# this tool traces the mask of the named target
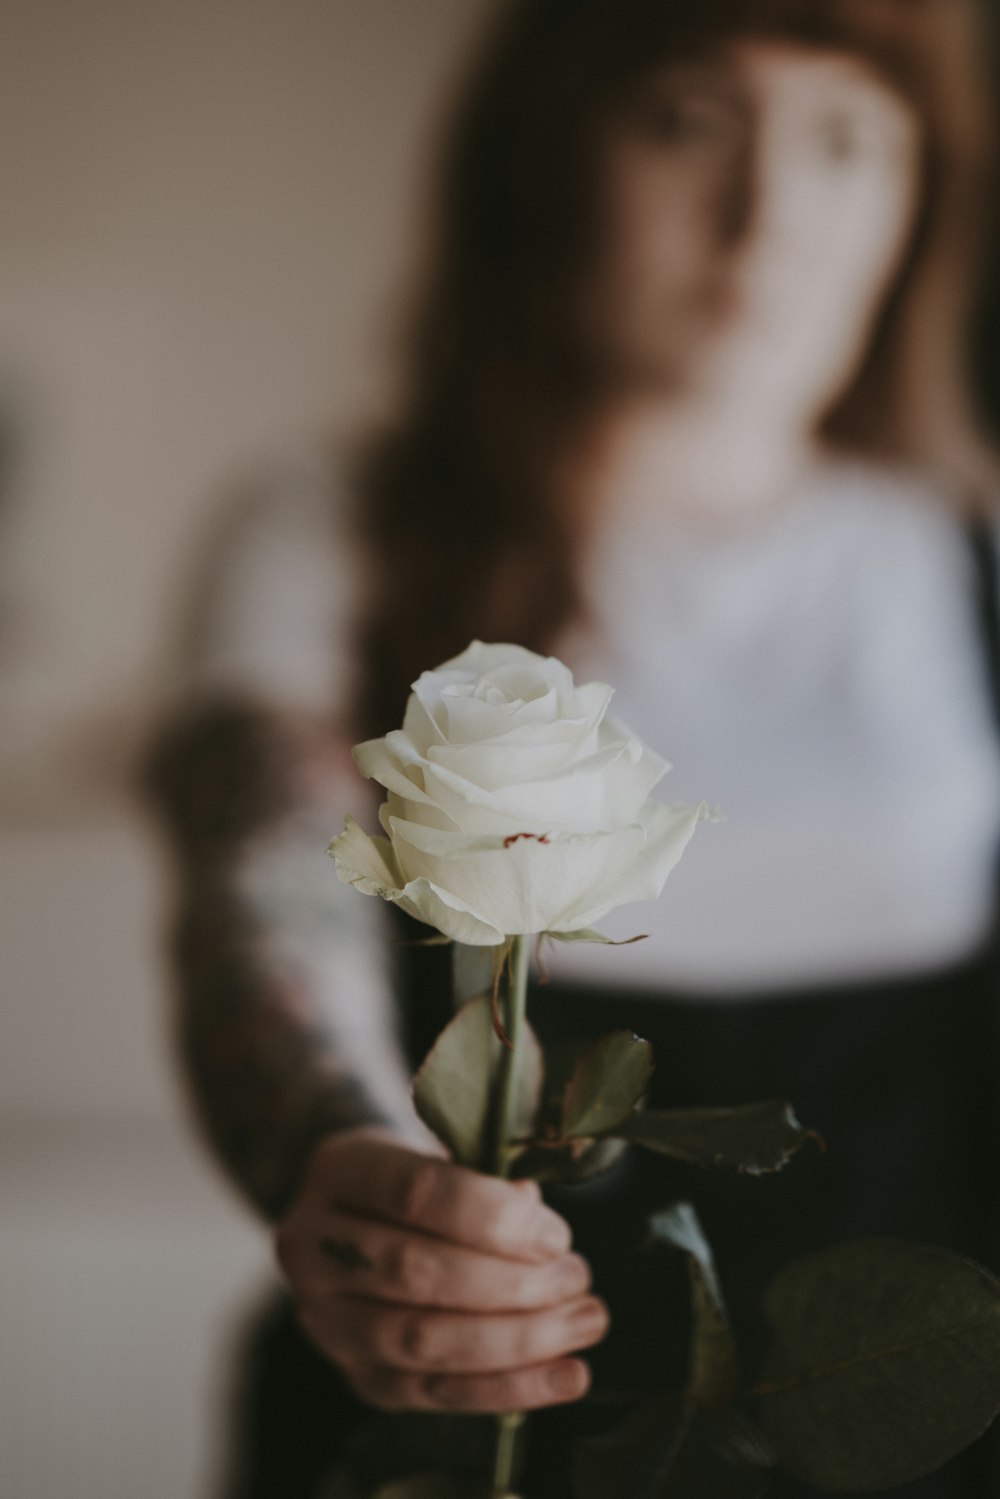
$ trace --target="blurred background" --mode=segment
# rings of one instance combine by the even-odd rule
[[[134,806],[127,779],[134,752],[171,683],[171,656],[184,596],[198,558],[233,495],[260,468],[333,430],[349,434],[380,403],[391,368],[392,329],[419,233],[425,171],[450,83],[492,4],[480,0],[175,0],[168,7],[113,0],[7,0],[0,70],[0,656],[0,1203],[0,1491],[11,1499],[194,1499],[211,1494],[235,1339],[270,1276],[268,1239],[204,1157],[188,1123],[166,1044],[169,1002],[159,956],[166,886],[157,840]]]
[[[207,1499],[213,1495],[236,1339],[272,1276],[267,1236],[208,1162],[192,1132],[166,1044],[170,1003],[159,957],[167,880],[157,841],[129,790],[135,752],[172,686],[173,651],[187,587],[233,496],[273,461],[335,433],[351,436],[383,404],[393,376],[393,332],[421,231],[426,171],[452,83],[497,0],[173,0],[169,7],[112,0],[6,0],[0,73],[0,633],[0,1437],[3,1499]],[[978,360],[987,404],[1000,413],[1000,325],[995,300],[980,325]]]

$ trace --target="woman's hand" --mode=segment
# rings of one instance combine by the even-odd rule
[[[345,1372],[358,1394],[382,1408],[482,1412],[530,1409],[578,1399],[589,1385],[588,1365],[572,1354],[601,1340],[609,1320],[602,1302],[589,1295],[590,1273],[585,1261],[570,1251],[570,1231],[564,1219],[543,1204],[536,1183],[502,1181],[420,1152],[383,1131],[365,1127],[328,1137],[315,1149],[299,1196],[277,1231],[278,1259],[291,1285],[303,1329],[314,1344]]]

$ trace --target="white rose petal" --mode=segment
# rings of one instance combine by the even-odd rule
[[[655,898],[683,852],[705,807],[669,807],[651,803],[643,822],[612,831],[585,835],[545,834],[514,834],[505,840],[444,832],[390,818],[391,841],[407,880],[426,879],[436,890],[461,890],[465,907],[510,935],[586,927],[618,905]]]
[[[435,717],[434,710],[437,705],[433,702],[425,704],[416,692],[412,692],[408,701],[402,728],[402,732],[414,747],[424,753],[432,744],[446,744],[448,738]]]
[[[650,800],[644,809],[642,826],[645,835],[642,845],[617,872],[618,878],[610,898],[611,882],[599,888],[595,906],[575,908],[564,929],[588,927],[617,906],[657,898],[661,892],[668,876],[679,861],[699,821],[709,819],[709,807],[704,803],[692,806],[660,804]]]
[[[607,712],[613,691],[602,682],[576,686],[563,663],[516,646],[473,643],[464,653],[415,682],[401,729],[355,747],[355,757],[363,773],[379,782],[389,793],[380,815],[387,837],[371,839],[354,824],[331,846],[341,877],[392,902],[450,936],[471,945],[497,944],[510,935],[586,927],[619,904],[656,897],[686,845],[705,807],[669,807],[649,798],[669,765]]]
[[[398,869],[393,851],[387,839],[367,835],[352,818],[347,817],[344,832],[332,841],[328,852],[334,857],[339,878],[365,893],[379,896],[399,906],[410,915],[431,925],[456,941],[469,945],[499,945],[504,939],[504,933],[478,916],[449,891],[436,889],[423,877],[405,882]]]
[[[499,946],[505,941],[505,934],[469,908],[451,892],[434,886],[424,878],[408,883],[395,899],[395,903],[408,914],[426,923],[453,940],[467,946]]]
[[[386,838],[369,836],[351,816],[345,818],[345,831],[332,841],[327,852],[334,857],[338,874],[345,883],[353,884],[365,893],[389,897],[398,890],[402,882],[390,841]]]

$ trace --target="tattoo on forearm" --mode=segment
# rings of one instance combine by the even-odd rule
[[[324,1135],[360,1123],[385,1122],[385,1114],[371,1098],[364,1083],[338,1060],[336,1035],[328,1022],[322,1025],[310,1010],[310,994],[291,977],[270,971],[243,913],[232,913],[230,900],[195,886],[178,928],[175,952],[182,996],[178,1042],[205,1129],[231,1173],[268,1217],[278,1217],[291,1199],[312,1146]]]
[[[238,874],[248,837],[287,810],[295,777],[286,734],[268,734],[266,721],[221,709],[196,721],[186,734],[178,731],[153,759],[149,787],[174,835],[184,878],[181,908],[174,930],[173,955],[179,983],[177,1039],[202,1125],[231,1174],[266,1216],[278,1218],[292,1199],[313,1146],[326,1134],[359,1123],[384,1123],[388,1117],[360,1076],[341,1059],[335,1021],[320,1012],[314,975],[277,958],[265,920],[240,891]]]

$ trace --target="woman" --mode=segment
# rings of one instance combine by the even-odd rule
[[[992,563],[961,517],[982,509],[993,471],[971,412],[963,354],[991,145],[972,0],[527,0],[510,6],[463,108],[440,213],[442,237],[417,332],[409,409],[362,475],[351,536],[335,518],[325,470],[301,472],[244,522],[205,620],[201,700],[161,740],[150,783],[175,835],[184,877],[177,937],[183,1054],[206,1129],[237,1180],[271,1220],[306,1342],[283,1313],[266,1333],[253,1399],[258,1440],[239,1494],[313,1495],[348,1429],[373,1407],[407,1411],[538,1409],[527,1493],[564,1493],[568,1431],[594,1419],[558,1410],[587,1390],[589,1349],[598,1387],[656,1386],[681,1338],[631,1250],[650,1207],[692,1195],[709,1228],[740,1332],[756,1348],[755,1296],[785,1258],[850,1233],[902,1233],[991,1258],[994,865],[1000,832],[1000,762],[993,711]],[[700,835],[666,900],[642,917],[651,939],[633,950],[564,955],[535,1020],[563,1037],[599,1033],[623,1017],[657,1044],[659,1102],[726,1103],[785,1093],[831,1144],[823,1162],[766,1182],[702,1181],[641,1165],[591,1199],[565,1192],[543,1207],[533,1187],[486,1181],[434,1157],[410,1107],[387,1002],[390,985],[370,904],[332,888],[316,854],[358,797],[345,746],[398,723],[409,681],[477,636],[555,650],[582,675],[614,681],[622,716],[674,761],[672,796],[722,803],[729,825]],[[397,979],[416,1055],[441,1019],[446,981],[431,955],[397,948]],[[932,1496],[992,1494],[981,1452],[906,1493]]]

